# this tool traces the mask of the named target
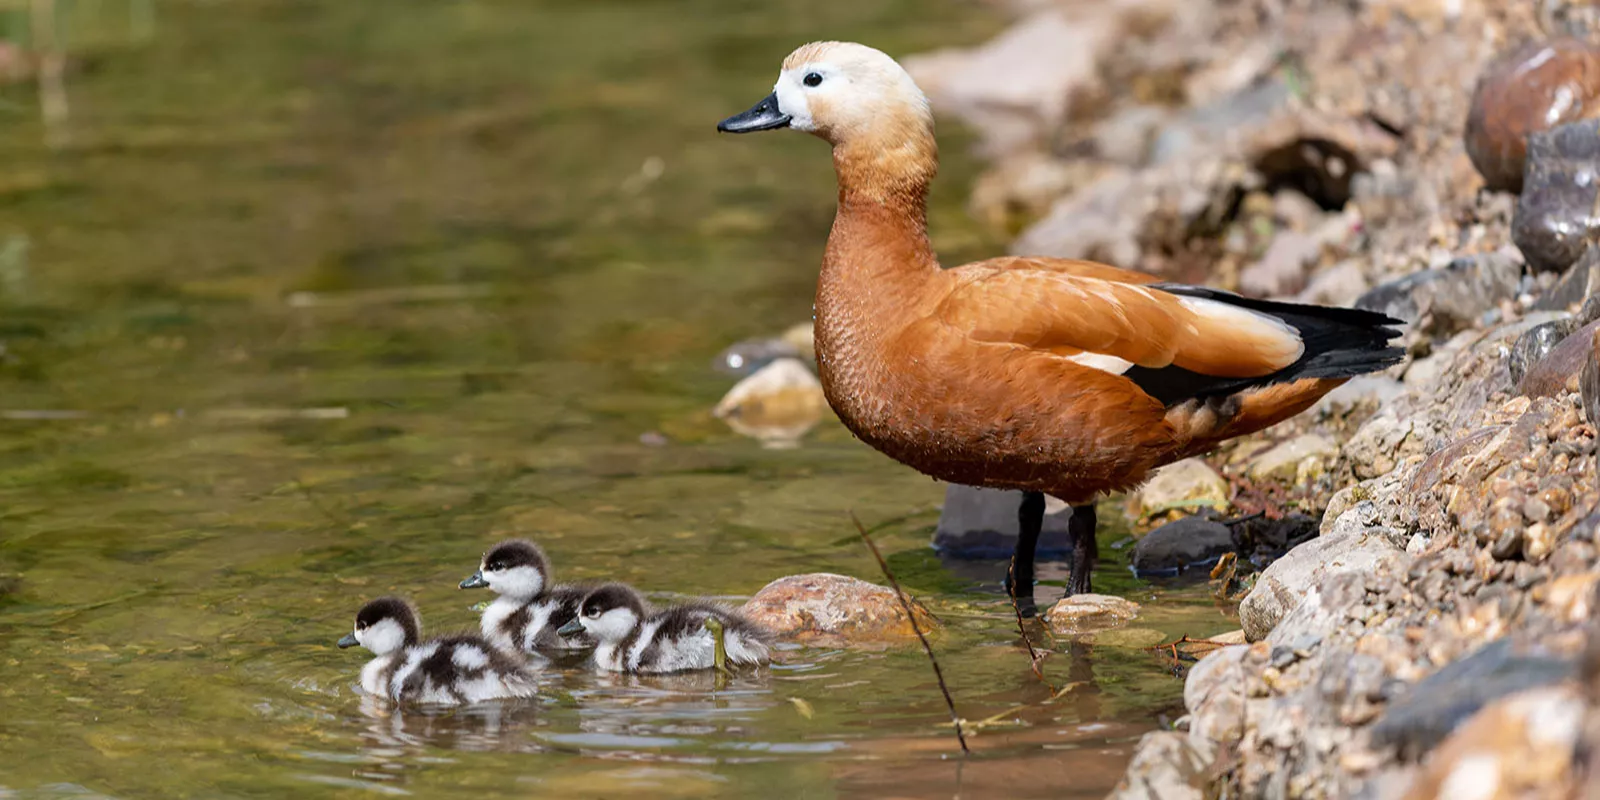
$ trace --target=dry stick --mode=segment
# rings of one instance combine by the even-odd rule
[[[1009,580],[1007,593],[1013,608],[1019,632],[1028,651],[1032,671],[1036,678],[1054,693],[1057,689],[1044,675],[1041,667],[1041,663],[1048,652],[1041,655],[1034,645],[1026,629],[1024,621],[1015,592],[1015,554],[1013,554],[1008,569]]]
[[[938,662],[926,637],[917,623],[910,603],[880,552],[871,538],[867,530],[852,510],[850,516],[860,535],[876,559],[882,572],[894,590],[911,626],[919,641],[933,669],[937,682],[949,711],[956,736],[963,754],[971,754],[965,738],[961,719],[957,711]]]

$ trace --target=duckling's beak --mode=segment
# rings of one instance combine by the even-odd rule
[[[792,117],[781,112],[775,91],[748,110],[721,121],[717,127],[720,132],[745,133],[788,127]]]
[[[581,623],[578,619],[573,619],[557,630],[558,634],[564,636],[570,636],[583,633],[584,629]]]
[[[486,587],[489,585],[483,576],[482,572],[480,569],[467,579],[462,580],[459,584],[459,588],[464,589],[479,588]]]
[[[337,643],[337,646],[342,649],[357,646],[359,643],[353,633],[344,635]]]

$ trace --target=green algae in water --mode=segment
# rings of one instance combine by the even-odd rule
[[[0,86],[8,129],[0,171],[0,411],[49,412],[0,418],[0,693],[0,788],[27,797],[605,796],[748,797],[926,795],[1101,796],[1115,780],[1134,740],[1178,706],[1181,687],[1158,655],[1062,640],[1044,667],[1054,683],[1083,682],[1058,701],[1032,676],[1006,602],[974,587],[999,581],[1000,566],[942,563],[925,547],[941,489],[824,424],[797,451],[765,452],[708,415],[728,383],[706,364],[725,345],[806,319],[836,190],[821,144],[806,137],[718,138],[714,123],[766,90],[784,53],[809,38],[856,38],[898,53],[983,40],[1002,22],[963,2],[609,2],[241,0],[223,3],[63,3],[81,70],[68,75],[70,146],[48,151],[28,85]],[[706,675],[644,680],[555,672],[542,702],[418,714],[371,707],[352,691],[361,656],[332,647],[364,598],[396,591],[416,599],[432,632],[473,627],[475,596],[453,588],[490,543],[513,534],[540,540],[564,579],[618,578],[657,594],[747,595],[782,574],[826,570],[880,580],[848,521],[852,510],[870,525],[900,577],[948,623],[934,640],[964,717],[975,720],[1022,705],[1012,720],[977,733],[974,759],[958,770],[944,709],[920,651],[797,651],[716,691]],[[999,252],[962,210],[973,166],[961,133],[944,127],[945,165],[930,212],[951,264]],[[1100,585],[1146,603],[1144,627],[1201,637],[1233,626],[1199,591],[1159,592],[1108,565]]]

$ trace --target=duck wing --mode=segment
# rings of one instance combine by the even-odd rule
[[[1083,261],[1035,258],[1002,258],[952,269],[955,287],[940,303],[934,315],[975,341],[1027,347],[1124,377],[1169,408],[1190,400],[1226,396],[1249,388],[1310,378],[1340,378],[1372,371],[1400,360],[1401,350],[1387,346],[1399,321],[1372,312],[1256,300],[1215,289],[1159,282],[1152,276]]]

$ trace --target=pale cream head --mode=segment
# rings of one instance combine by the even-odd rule
[[[790,116],[789,127],[816,134],[834,143],[861,136],[883,126],[912,124],[932,128],[932,119],[927,98],[904,69],[896,61],[879,50],[851,42],[814,42],[798,48],[785,59],[774,89],[780,113]]]

